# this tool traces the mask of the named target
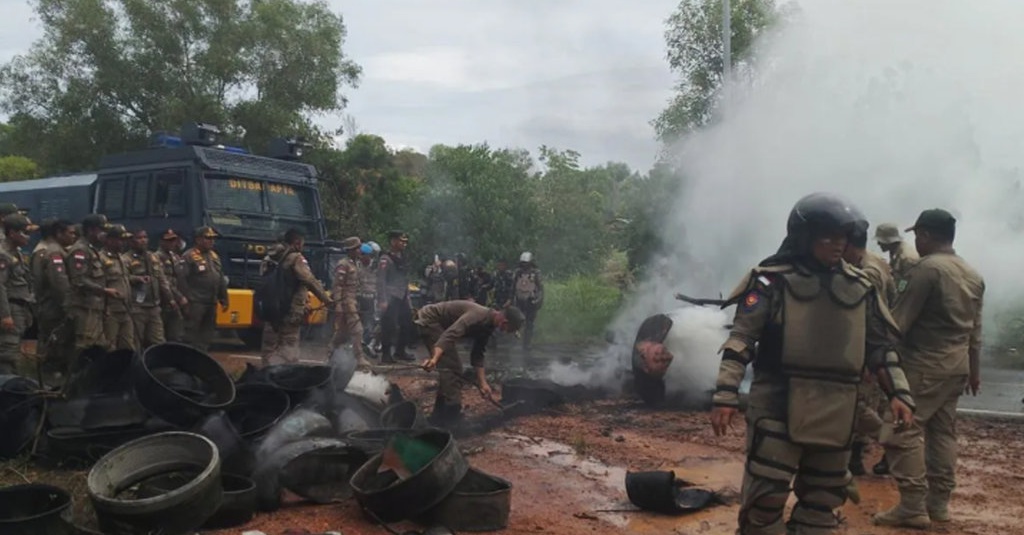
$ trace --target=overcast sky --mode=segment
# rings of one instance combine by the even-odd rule
[[[664,60],[663,24],[678,2],[673,0],[327,0],[344,17],[349,35],[343,51],[365,69],[359,88],[347,91],[350,112],[363,132],[381,134],[390,144],[426,150],[434,143],[489,143],[493,146],[518,146],[535,152],[541,144],[580,151],[588,165],[620,160],[646,171],[658,149],[650,122],[662,110],[671,94],[673,79]],[[41,33],[26,0],[0,0],[0,62],[26,50]],[[337,127],[341,122],[340,115],[322,118],[324,126]]]

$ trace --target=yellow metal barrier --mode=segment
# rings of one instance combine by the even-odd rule
[[[218,329],[246,329],[252,327],[254,323],[254,290],[233,288],[228,290],[228,311],[223,311],[218,306],[216,320]],[[317,297],[309,293],[309,306],[311,311],[307,317],[307,323],[313,325],[323,324],[327,321],[328,311]]]
[[[228,311],[223,311],[218,305],[216,320],[217,328],[222,329],[239,329],[252,327],[253,323],[253,314],[254,306],[253,291],[249,289],[240,289],[230,288],[228,291]]]

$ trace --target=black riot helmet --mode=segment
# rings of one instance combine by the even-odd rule
[[[824,193],[813,193],[802,198],[793,206],[787,221],[787,235],[776,254],[762,261],[761,265],[769,265],[786,263],[809,254],[812,240],[822,233],[843,230],[849,235],[862,227],[866,233],[867,221],[863,213],[851,203],[836,195]]]

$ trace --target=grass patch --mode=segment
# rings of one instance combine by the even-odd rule
[[[602,338],[606,327],[612,319],[621,302],[621,292],[617,287],[596,277],[576,276],[563,281],[548,281],[544,283],[545,297],[544,305],[538,314],[536,328],[535,341],[541,343],[564,343],[581,342]]]

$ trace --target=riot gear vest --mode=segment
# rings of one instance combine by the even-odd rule
[[[846,271],[811,273],[794,270],[780,276],[785,281],[782,310],[783,317],[781,359],[782,371],[790,376],[805,376],[855,383],[859,382],[865,362],[867,300],[871,287],[860,277]]]

